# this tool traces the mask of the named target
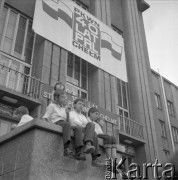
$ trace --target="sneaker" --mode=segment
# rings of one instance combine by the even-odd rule
[[[105,167],[105,162],[103,162],[98,158],[94,159],[96,160],[92,160],[92,166],[97,167]]]
[[[85,161],[86,159],[85,153],[84,155],[82,152],[78,152],[77,154],[76,152],[76,158],[77,160],[81,160]]]
[[[92,143],[87,143],[84,148],[83,152],[86,154],[90,154],[94,153],[95,149],[95,147],[90,144]]]
[[[73,152],[73,151],[68,148],[65,148],[64,151],[64,156],[69,156],[67,157],[75,158],[75,156]]]

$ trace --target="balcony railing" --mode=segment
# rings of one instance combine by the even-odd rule
[[[130,119],[126,118],[122,116],[119,116],[119,131],[131,136],[141,139],[144,139],[143,132],[143,126],[140,124]]]
[[[41,91],[43,83],[39,80],[24,73],[22,73],[4,65],[0,64],[0,85],[6,86],[5,87],[16,91],[34,98],[36,99],[40,98]]]

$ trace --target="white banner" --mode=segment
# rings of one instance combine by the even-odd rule
[[[36,33],[69,51],[80,57],[90,63],[105,71],[114,76],[127,82],[126,62],[125,61],[124,45],[123,38],[117,33],[86,11],[70,0],[36,0],[35,13],[34,12],[33,28]]]

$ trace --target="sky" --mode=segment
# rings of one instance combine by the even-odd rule
[[[145,0],[150,6],[150,8],[143,12],[143,16],[146,35],[148,49],[150,64],[151,64],[151,68],[157,72],[158,72],[167,79],[172,82],[176,85],[178,86],[178,0]]]

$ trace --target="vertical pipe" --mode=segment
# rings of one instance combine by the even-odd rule
[[[165,108],[167,120],[168,124],[171,137],[171,141],[173,150],[174,153],[175,151],[175,147],[174,143],[172,130],[171,125],[169,114],[167,104],[165,90],[162,76],[160,74],[161,87],[163,92],[163,96]]]

